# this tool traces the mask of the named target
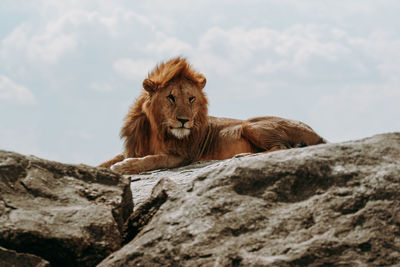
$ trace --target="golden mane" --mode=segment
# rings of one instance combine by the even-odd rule
[[[169,82],[175,78],[182,77],[190,80],[200,87],[204,86],[205,80],[203,75],[195,71],[189,63],[187,63],[186,59],[181,57],[177,57],[166,62],[162,62],[155,67],[148,75],[147,79],[144,81],[144,87],[146,90],[146,81],[151,80],[153,89],[157,89],[164,88]]]

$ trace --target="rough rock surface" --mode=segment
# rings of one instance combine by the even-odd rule
[[[17,253],[16,251],[10,250],[0,247],[0,266],[16,266],[14,267],[23,266],[48,267],[50,267],[49,261],[46,261],[39,257],[31,254],[23,253]]]
[[[328,144],[236,158],[223,161],[202,164],[175,170],[133,176],[132,188],[143,193],[139,198],[140,202],[125,226],[126,245],[106,258],[99,266],[391,266],[400,263],[400,133],[378,135],[367,139],[336,144]],[[158,182],[154,189],[151,184]]]
[[[133,208],[132,197],[129,184],[129,180],[106,170],[80,165],[69,165],[47,161],[34,157],[29,157],[10,152],[0,151],[0,246],[21,253],[29,253],[40,257],[48,261],[53,266],[93,266],[121,246],[121,234],[123,223],[129,216]],[[20,253],[14,256],[20,258]],[[14,254],[7,252],[10,257]]]
[[[218,166],[225,166],[225,161],[210,161],[206,162],[200,162],[194,163],[190,165],[179,168],[173,169],[165,169],[161,171],[157,170],[137,175],[130,175],[132,181],[131,185],[131,189],[135,205],[134,209],[136,210],[145,202],[151,197],[151,194],[154,187],[161,179],[166,178],[172,179],[174,183],[179,184],[181,188],[190,188],[192,183],[192,177],[196,176],[199,171],[202,172],[207,170],[212,169]]]

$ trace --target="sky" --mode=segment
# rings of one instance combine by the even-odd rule
[[[142,81],[157,63],[178,56],[186,57],[194,68],[206,76],[207,84],[204,89],[209,99],[209,115],[244,119],[257,116],[272,115],[303,121],[332,143],[364,138],[379,133],[400,131],[400,18],[400,1],[382,0],[328,1],[312,0],[252,0],[244,1],[212,0],[192,1],[172,0],[126,1],[31,0],[1,0],[0,5],[0,150],[7,150],[67,163],[80,163],[96,165],[120,152],[123,146],[119,133],[125,115],[141,89]]]

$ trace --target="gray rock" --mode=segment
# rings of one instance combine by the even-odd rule
[[[203,172],[225,164],[225,161],[209,161],[207,162],[197,162],[190,165],[178,168],[172,169],[157,170],[137,175],[132,175],[126,176],[131,178],[131,189],[133,197],[133,201],[135,204],[134,210],[138,209],[144,202],[150,198],[154,187],[161,179],[166,178],[171,179],[175,183],[179,185],[183,190],[190,187],[192,182],[192,177],[196,176],[199,172]]]
[[[335,266],[388,266],[400,263],[400,133],[378,135],[367,139],[336,144],[328,144],[236,158],[218,162],[204,163],[183,169],[133,176],[132,188],[139,191],[144,188],[136,185],[145,182],[158,184],[152,190],[146,189],[141,201],[125,226],[130,242],[101,262],[99,266]]]
[[[10,250],[0,247],[0,266],[16,266],[14,267],[22,266],[43,267],[50,267],[50,265],[48,261],[46,261],[39,257],[31,254],[23,253],[17,253],[16,251]]]
[[[93,266],[121,246],[121,233],[124,221],[128,218],[133,208],[129,180],[107,170],[81,165],[69,165],[47,161],[34,157],[29,157],[10,152],[0,151],[0,246],[22,253],[28,253],[36,255],[48,261],[54,266]]]

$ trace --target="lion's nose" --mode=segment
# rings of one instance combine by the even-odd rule
[[[182,127],[183,127],[185,123],[189,121],[188,119],[178,118],[176,119],[182,123]]]

